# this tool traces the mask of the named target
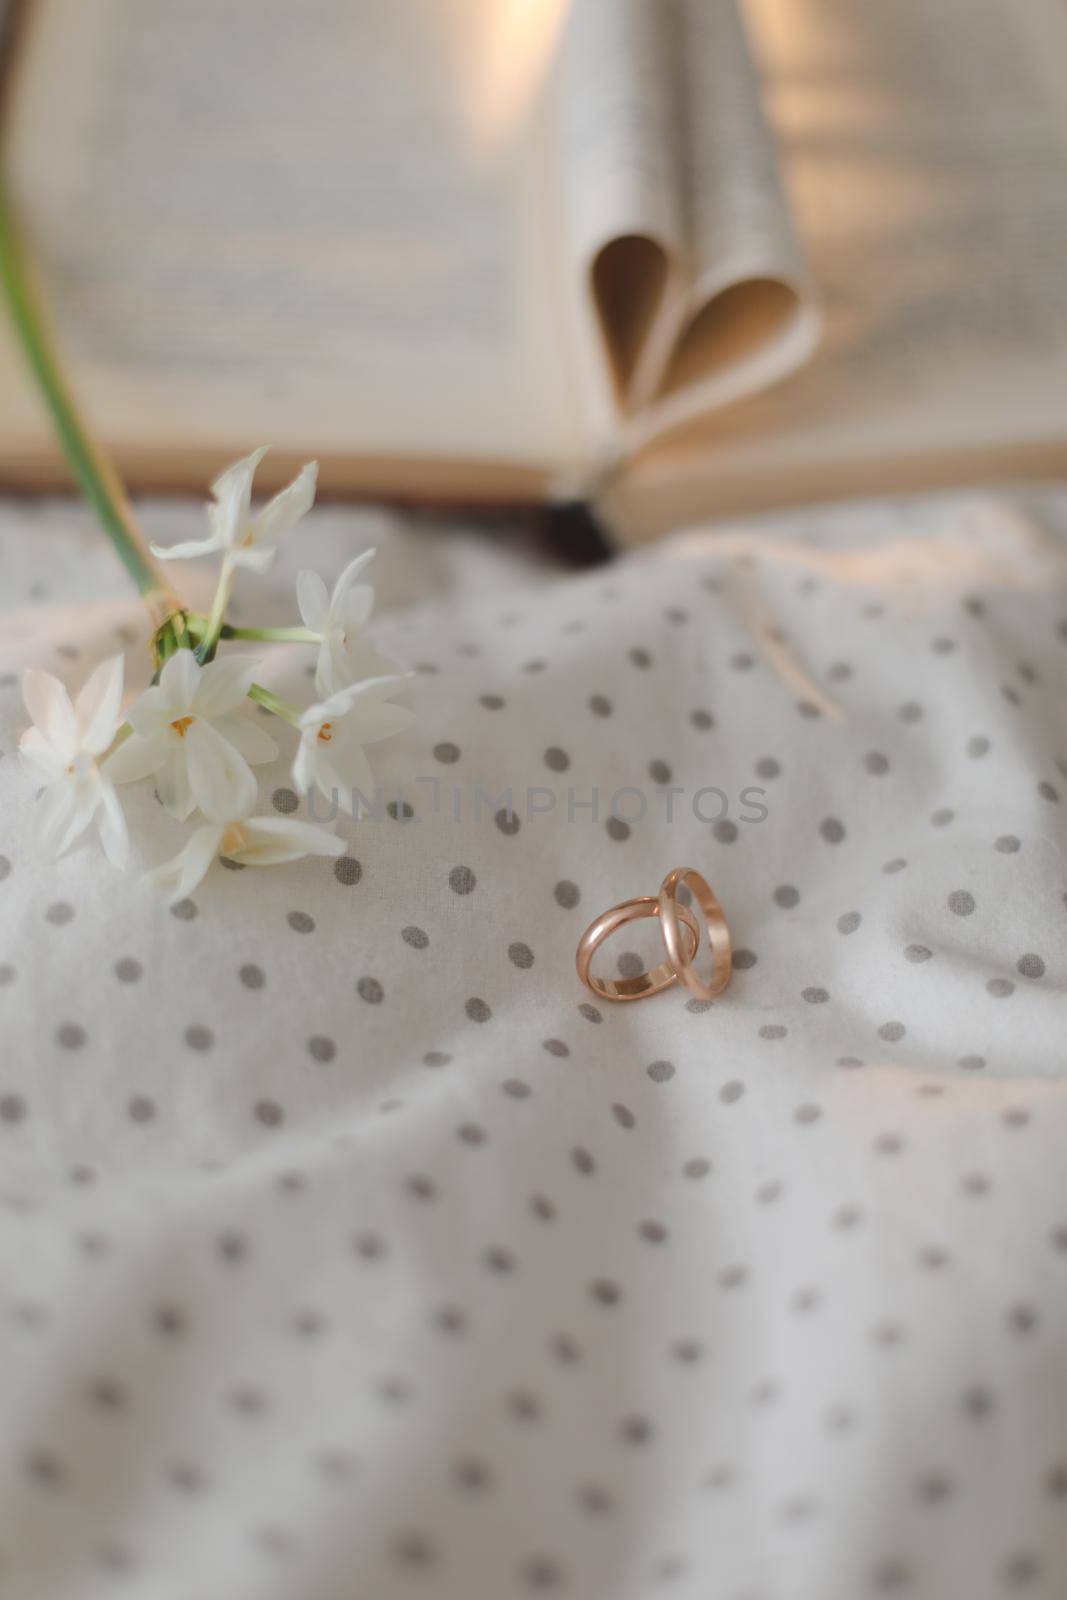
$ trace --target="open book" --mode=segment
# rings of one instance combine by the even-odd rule
[[[1067,470],[1067,126],[1057,68],[1067,57],[1067,11],[1058,0],[892,0],[750,0],[746,9],[798,225],[792,226],[737,0],[226,0],[22,0],[6,89],[5,160],[76,385],[101,436],[134,487],[204,487],[218,466],[263,441],[281,447],[265,462],[282,479],[298,458],[319,457],[325,491],[485,501],[594,497],[623,537],[643,537],[692,518],[788,498],[991,470]],[[58,482],[61,469],[36,400],[6,339],[0,347],[0,484]]]

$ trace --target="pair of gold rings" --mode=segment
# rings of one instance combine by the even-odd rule
[[[658,897],[642,896],[620,903],[596,918],[583,934],[577,948],[576,965],[579,978],[599,998],[615,1001],[637,1000],[659,992],[679,981],[694,997],[708,1001],[724,991],[732,972],[731,938],[723,911],[709,884],[697,870],[683,867],[672,870],[663,880]],[[617,929],[630,921],[658,917],[668,960],[650,970],[616,980],[594,976],[589,969],[597,949]],[[700,943],[700,927],[690,908],[677,898],[683,884],[702,913],[711,950],[711,970],[707,981],[699,977],[692,963]]]

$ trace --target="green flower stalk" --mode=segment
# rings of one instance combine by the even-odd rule
[[[17,225],[6,183],[0,175],[0,281],[13,328],[74,477],[149,610],[156,627],[152,643],[158,664],[185,642],[184,608],[154,560],[117,474],[80,413],[61,366]]]

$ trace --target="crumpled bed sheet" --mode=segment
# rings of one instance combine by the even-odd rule
[[[1067,1594],[1067,861],[1067,491],[1051,489],[843,506],[709,528],[580,576],[483,537],[334,509],[315,512],[270,575],[238,590],[246,621],[292,622],[295,571],[312,564],[329,579],[365,543],[379,542],[377,643],[414,666],[415,729],[374,752],[394,812],[339,823],[348,854],[267,871],[214,869],[189,902],[169,911],[87,844],[56,866],[35,864],[25,846],[33,796],[12,755],[24,722],[15,673],[34,661],[77,683],[125,641],[131,688],[148,681],[139,606],[86,512],[59,504],[2,508],[0,711],[0,1594],[13,1600],[503,1600],[547,1592],[589,1600],[854,1600],[891,1593],[926,1600]],[[733,985],[709,1008],[676,991],[629,1006],[594,1002],[573,971],[578,934],[607,905],[656,888],[675,864],[704,871],[728,913],[737,957]],[[143,787],[127,799],[141,867],[164,860],[184,838]],[[308,700],[310,652],[286,647],[270,656],[270,683]],[[144,515],[155,537],[192,537],[200,510],[157,502]],[[601,952],[616,976],[650,954],[648,923]],[[264,809],[293,810],[292,783],[284,762],[260,772]],[[202,605],[212,573],[174,569]]]

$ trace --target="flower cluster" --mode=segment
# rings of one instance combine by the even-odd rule
[[[181,822],[199,814],[199,823],[178,855],[146,876],[173,901],[188,896],[218,856],[249,865],[274,865],[309,855],[340,855],[345,843],[329,830],[292,818],[254,815],[259,791],[253,767],[276,759],[279,747],[260,721],[249,714],[254,703],[292,725],[298,737],[291,776],[301,794],[318,788],[331,802],[352,811],[354,793],[370,796],[375,783],[365,748],[410,726],[414,712],[394,699],[408,676],[379,653],[366,637],[374,590],[360,579],[375,552],[367,551],[351,562],[330,592],[317,573],[301,571],[296,590],[301,626],[256,629],[229,626],[225,619],[234,576],[241,566],[263,571],[272,563],[280,540],[312,507],[317,467],[311,463],[255,515],[251,508],[252,478],[264,452],[260,449],[222,473],[213,486],[207,539],[152,550],[164,560],[221,555],[219,580],[210,616],[174,611],[154,637],[158,670],[151,686],[123,713],[123,658],[117,655],[98,666],[73,701],[61,681],[41,669],[27,668],[22,677],[23,698],[32,723],[20,739],[20,756],[27,774],[41,787],[34,813],[34,834],[39,850],[56,859],[94,826],[109,862],[122,869],[129,865],[130,840],[116,786],[151,778],[161,805]],[[246,654],[216,655],[220,641],[241,640],[317,643],[316,703],[305,709],[290,705],[256,682],[258,660]]]

